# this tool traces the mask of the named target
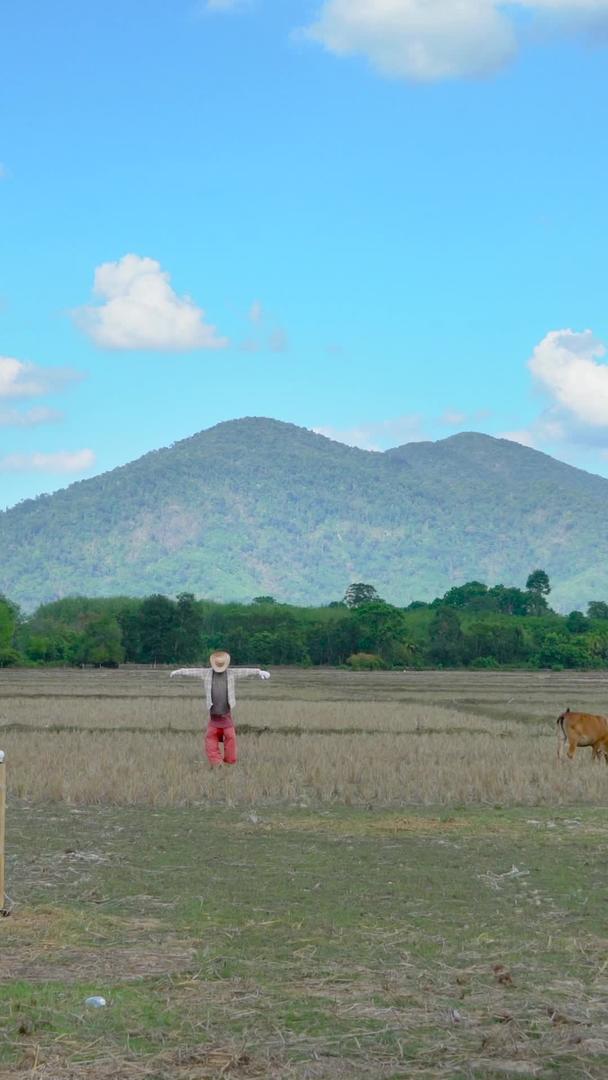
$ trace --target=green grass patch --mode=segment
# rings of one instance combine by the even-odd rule
[[[608,810],[559,811],[490,808],[390,813],[373,810],[273,810],[256,814],[216,807],[162,810],[12,807],[9,816],[9,892],[15,903],[13,915],[0,923],[0,1059],[10,1075],[52,1064],[53,1079],[102,1075],[111,1056],[118,1075],[172,1076],[469,1077],[529,1076],[600,1079],[608,1068],[608,939],[605,914]],[[89,1010],[83,1002],[93,992],[108,998],[107,1009]]]

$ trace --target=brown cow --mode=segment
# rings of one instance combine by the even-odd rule
[[[603,716],[578,712],[572,712],[568,707],[558,718],[557,722],[558,726],[558,746],[557,757],[561,759],[566,743],[568,744],[567,757],[572,760],[578,747],[592,746],[592,761],[599,760],[602,755],[608,766],[608,718]]]

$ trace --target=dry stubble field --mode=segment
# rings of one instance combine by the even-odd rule
[[[608,932],[606,926],[608,768],[592,765],[588,749],[571,766],[555,764],[555,718],[566,705],[604,712],[608,683],[604,674],[366,673],[276,670],[269,685],[251,679],[239,687],[240,765],[213,774],[202,764],[200,689],[194,680],[169,681],[167,671],[128,670],[0,673],[0,745],[7,753],[9,785],[7,873],[13,914],[0,922],[0,1080],[345,1080],[350,1077],[491,1080],[512,1076],[600,1080],[608,1074]],[[103,993],[109,1005],[94,1012],[83,1006],[89,993]]]
[[[237,725],[240,729],[240,765],[233,773],[213,774],[202,766],[202,709],[200,683],[190,678],[169,681],[168,672],[125,668],[119,672],[78,671],[3,671],[0,677],[0,737],[10,757],[10,790],[20,798],[74,803],[180,805],[220,800],[234,806],[286,802],[392,805],[513,804],[550,805],[606,802],[608,774],[589,768],[590,750],[571,768],[556,769],[556,716],[567,706],[608,712],[608,677],[602,673],[352,673],[340,671],[278,670],[266,685],[253,679],[240,684]]]

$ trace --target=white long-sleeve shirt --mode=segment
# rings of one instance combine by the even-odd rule
[[[210,712],[212,707],[212,686],[213,668],[184,668],[171,672],[171,676],[180,675],[198,678],[203,682],[207,711]],[[256,668],[236,668],[228,667],[227,672],[228,701],[231,710],[236,705],[236,699],[235,684],[236,680],[252,676],[267,677],[268,673]]]

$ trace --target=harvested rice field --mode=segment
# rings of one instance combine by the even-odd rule
[[[540,805],[605,804],[608,774],[590,767],[591,750],[581,750],[572,768],[556,769],[556,718],[567,705],[595,712],[608,711],[608,678],[604,674],[404,672],[369,673],[317,670],[277,670],[266,684],[253,679],[240,682],[237,712],[240,760],[237,770],[219,775],[209,771],[202,758],[203,706],[199,680],[184,678],[169,680],[168,671],[129,669],[117,671],[4,671],[0,677],[0,740],[10,759],[9,784],[12,795],[30,801],[64,801],[70,804],[177,806],[205,803],[251,806],[289,803],[391,806],[467,804]]]

